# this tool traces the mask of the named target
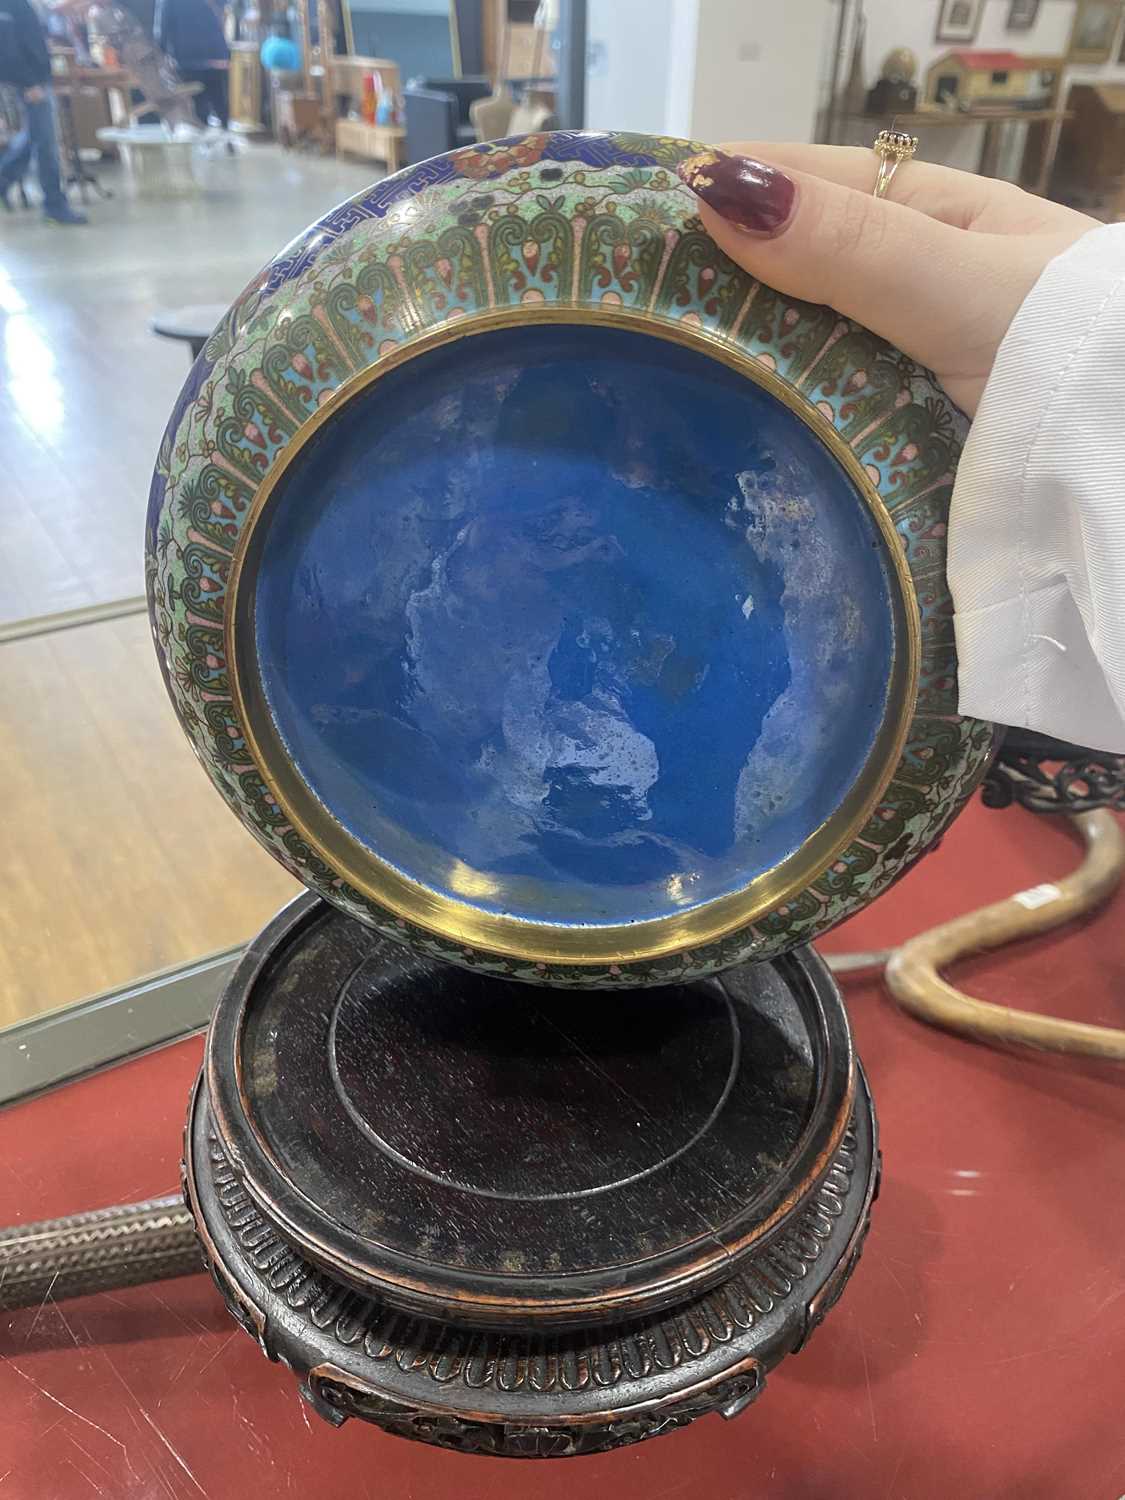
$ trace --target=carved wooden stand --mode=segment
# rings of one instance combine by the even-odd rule
[[[493,981],[412,955],[309,896],[282,912],[254,944],[218,1006],[186,1134],[185,1189],[207,1262],[232,1311],[270,1357],[288,1363],[313,1407],[334,1424],[355,1415],[400,1435],[473,1452],[507,1456],[570,1456],[636,1443],[715,1411],[730,1419],[760,1395],[769,1368],[802,1345],[839,1295],[861,1249],[879,1172],[874,1114],[835,984],[812,951],[677,988],[605,997]]]

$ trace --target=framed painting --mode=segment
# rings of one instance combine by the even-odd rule
[[[935,36],[935,41],[941,43],[970,44],[975,41],[978,32],[984,0],[940,0]]]
[[[1038,16],[1040,0],[1011,0],[1006,25],[1006,29],[1010,32],[1025,32],[1031,30]]]
[[[1110,58],[1122,12],[1122,0],[1079,0],[1068,51],[1068,63],[1094,64],[1106,62]]]

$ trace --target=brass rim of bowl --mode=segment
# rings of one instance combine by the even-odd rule
[[[814,404],[751,355],[720,335],[642,313],[570,304],[490,310],[448,321],[410,339],[340,385],[279,454],[253,500],[232,561],[224,630],[232,699],[252,758],[279,807],[311,849],[350,886],[387,912],[451,943],[535,964],[623,965],[658,959],[717,942],[783,905],[818,878],[839,857],[873,813],[895,772],[909,731],[917,693],[920,651],[920,623],[915,587],[889,511],[854,452]],[[757,383],[794,412],[828,449],[862,495],[882,537],[898,589],[893,591],[894,649],[884,717],[866,761],[839,807],[790,855],[740,889],[683,911],[628,924],[557,924],[487,911],[428,888],[374,854],[336,820],[291,762],[267,707],[254,648],[254,588],[267,508],[280,481],[307,443],[350,401],[383,376],[436,347],[508,325],[558,322],[596,325],[643,332],[702,352]],[[494,878],[450,858],[450,884],[470,896],[495,889]]]

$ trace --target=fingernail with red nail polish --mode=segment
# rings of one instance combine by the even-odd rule
[[[714,149],[696,155],[678,164],[677,171],[682,181],[709,207],[742,230],[765,237],[776,235],[785,227],[792,215],[796,198],[796,185],[792,179],[776,168],[752,158],[730,154]]]

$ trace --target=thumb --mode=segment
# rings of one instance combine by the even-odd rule
[[[902,204],[803,172],[783,170],[754,159],[714,149],[683,161],[677,169],[683,181],[701,199],[703,224],[730,258],[758,279],[787,295],[831,306],[879,334],[921,362],[941,371],[967,366],[994,352],[1037,274],[1031,265],[1023,276],[1017,240],[959,229]]]

